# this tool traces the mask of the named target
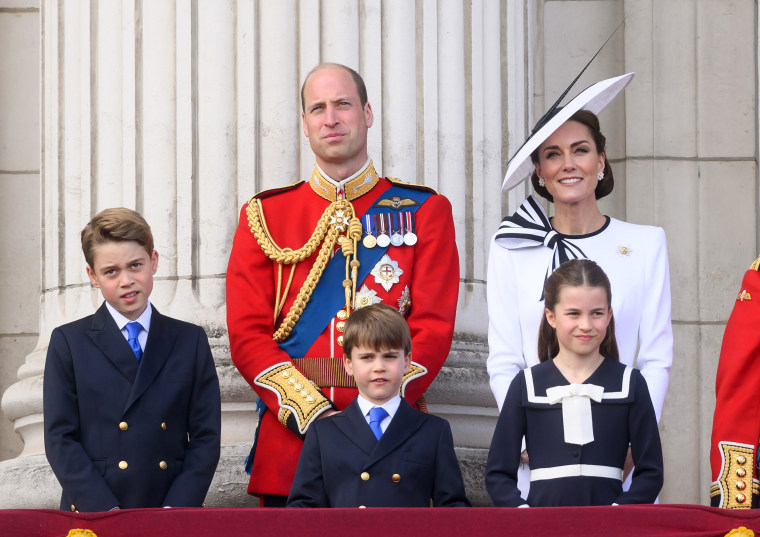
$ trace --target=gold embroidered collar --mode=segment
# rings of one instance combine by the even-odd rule
[[[338,199],[342,198],[352,201],[369,192],[379,181],[379,177],[374,168],[371,159],[365,169],[354,177],[338,184],[333,180],[326,178],[315,164],[309,183],[313,190],[320,196],[329,201],[333,202]]]

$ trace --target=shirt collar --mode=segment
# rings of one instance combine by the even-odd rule
[[[108,310],[120,330],[124,330],[127,323],[132,322],[132,321],[123,315],[114,308],[106,301],[105,303]],[[152,313],[152,307],[150,301],[147,301],[147,306],[145,310],[136,321],[139,322],[142,327],[146,332],[149,330]]]
[[[360,408],[362,415],[366,417],[371,409],[377,406],[380,406],[386,410],[390,418],[393,418],[400,405],[401,401],[400,395],[397,395],[382,405],[377,405],[365,399],[360,393],[357,398],[357,402]]]

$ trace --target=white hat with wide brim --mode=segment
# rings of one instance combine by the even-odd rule
[[[534,167],[530,156],[549,136],[575,113],[580,110],[588,110],[596,114],[600,113],[630,82],[634,76],[634,72],[597,82],[583,91],[574,98],[534,134],[529,138],[508,163],[508,167],[502,187],[502,191],[510,190],[519,184],[533,171]]]

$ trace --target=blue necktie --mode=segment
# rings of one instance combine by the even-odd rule
[[[380,407],[373,407],[369,412],[370,420],[369,425],[371,429],[378,441],[383,434],[380,424],[389,414],[384,408]]]
[[[142,326],[137,322],[129,322],[126,326],[128,334],[128,343],[130,347],[134,353],[138,361],[141,359],[143,352],[141,348],[140,344],[138,340],[138,336],[141,330],[142,330]]]

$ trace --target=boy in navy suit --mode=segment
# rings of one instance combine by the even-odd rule
[[[287,507],[400,507],[469,506],[454,449],[452,436],[448,421],[413,409],[398,393],[404,376],[410,371],[411,351],[411,337],[407,323],[397,310],[385,304],[375,304],[354,311],[346,322],[343,342],[345,370],[355,381],[360,395],[344,410],[315,422],[307,433],[288,499]]]
[[[51,335],[45,367],[43,396],[46,456],[62,487],[61,509],[75,511],[104,511],[123,508],[202,506],[220,455],[220,395],[218,379],[206,334],[201,327],[161,315],[149,302],[158,261],[150,228],[139,213],[122,207],[101,211],[82,229],[81,240],[90,282],[101,291],[105,301],[95,314],[56,328]]]

